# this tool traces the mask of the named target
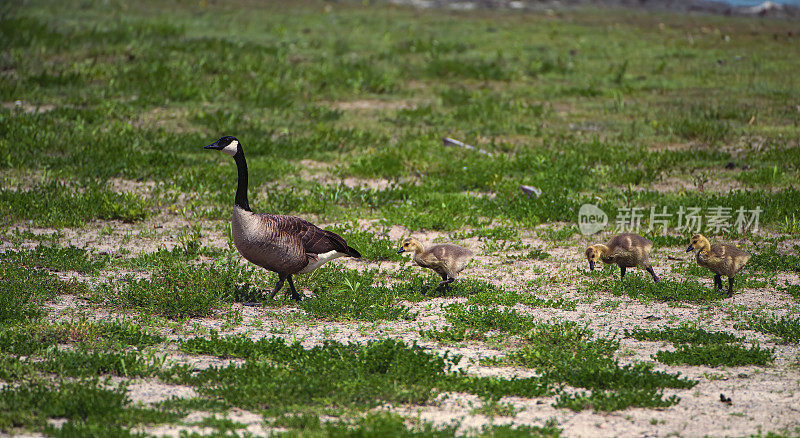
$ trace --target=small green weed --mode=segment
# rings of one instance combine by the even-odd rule
[[[59,271],[72,271],[95,274],[106,266],[109,260],[107,255],[93,255],[84,249],[78,248],[74,246],[62,247],[47,245],[39,245],[33,250],[10,250],[3,253],[0,259],[4,263],[11,263],[31,269],[44,268]]]
[[[212,354],[224,357],[241,357],[247,359],[243,366],[234,365],[223,368],[211,368],[195,373],[191,367],[181,365],[163,373],[161,377],[177,382],[197,386],[209,396],[220,397],[233,405],[249,409],[258,407],[276,413],[321,409],[335,409],[349,406],[367,408],[387,402],[410,403],[423,403],[436,395],[438,390],[470,392],[485,396],[498,397],[505,395],[535,396],[547,393],[549,387],[536,379],[516,379],[512,380],[472,377],[451,371],[452,366],[460,362],[460,357],[442,356],[430,353],[414,345],[409,346],[395,340],[372,341],[365,345],[351,344],[346,345],[330,341],[310,349],[305,349],[298,343],[288,344],[280,338],[252,340],[243,336],[222,338],[213,332],[210,339],[196,338],[182,342],[181,349],[196,354]]]
[[[596,291],[609,292],[616,296],[626,295],[646,302],[650,300],[663,301],[679,301],[697,303],[713,301],[725,298],[725,293],[706,286],[695,280],[686,279],[677,281],[669,280],[663,280],[657,283],[653,282],[650,276],[646,277],[636,274],[627,274],[621,282],[618,277],[599,281],[589,286],[589,290]]]
[[[705,365],[714,367],[722,365],[729,366],[756,365],[768,365],[774,361],[774,349],[763,349],[757,345],[747,348],[740,344],[713,344],[711,345],[679,345],[676,351],[660,351],[653,356],[657,361],[670,365],[682,364],[691,365]]]
[[[664,400],[662,391],[653,389],[627,389],[623,390],[609,391],[598,390],[592,391],[589,395],[584,392],[570,394],[565,392],[559,395],[554,406],[561,408],[567,408],[577,412],[588,409],[592,409],[596,411],[607,412],[625,409],[632,406],[656,408],[665,408],[676,404],[680,401],[679,397],[673,395]]]
[[[174,420],[178,417],[153,409],[133,407],[126,394],[126,387],[122,385],[109,389],[106,384],[94,377],[93,379],[63,380],[57,382],[37,381],[27,381],[19,385],[10,385],[0,389],[0,430],[7,431],[20,427],[32,428],[42,430],[46,425],[46,420],[50,418],[63,418],[74,424],[67,426],[68,430],[101,429],[112,426],[130,426],[144,422],[150,423]]]
[[[777,318],[754,316],[750,316],[746,321],[736,324],[735,328],[741,330],[751,330],[776,336],[784,343],[800,343],[800,319],[787,317]]]
[[[743,342],[745,338],[736,336],[732,334],[723,332],[710,332],[703,329],[693,327],[687,325],[659,330],[634,329],[630,330],[626,329],[624,333],[626,337],[631,337],[638,340],[671,342],[674,344],[693,344],[708,345],[735,342]]]
[[[96,182],[88,183],[79,188],[58,182],[38,184],[29,190],[0,188],[0,210],[9,212],[3,216],[3,221],[22,220],[30,220],[36,225],[48,227],[80,226],[93,219],[118,220],[129,222],[140,221],[149,215],[148,204],[141,196],[129,193],[118,194]]]

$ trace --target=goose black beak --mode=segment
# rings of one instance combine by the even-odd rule
[[[692,252],[694,250],[693,245],[690,244],[686,251],[687,252]]]
[[[397,254],[400,254],[404,252],[405,250],[402,248],[401,248],[397,250]]]
[[[215,142],[212,144],[204,146],[204,149],[215,149],[215,150],[219,149],[218,142]]]
[[[595,267],[595,262],[593,261],[589,261],[590,270],[593,271],[594,271]]]

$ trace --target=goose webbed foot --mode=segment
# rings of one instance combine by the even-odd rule
[[[623,280],[626,273],[626,267],[620,267],[621,269],[621,280]]]
[[[296,290],[294,284],[293,285],[293,280],[291,274],[287,276],[289,283],[289,284],[291,291],[291,299],[298,301],[300,301],[301,297]]]

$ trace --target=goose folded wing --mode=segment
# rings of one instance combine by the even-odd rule
[[[299,238],[306,252],[310,254],[323,254],[331,251],[335,251],[350,255],[357,252],[348,246],[343,238],[332,232],[321,229],[315,225],[305,220],[290,216],[283,216],[282,221],[284,227]]]

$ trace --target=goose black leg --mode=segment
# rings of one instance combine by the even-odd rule
[[[621,267],[621,280],[625,278],[624,277],[626,273],[626,267]]]
[[[300,301],[301,297],[297,292],[293,283],[292,276],[288,274],[288,279],[290,288],[292,293],[291,298],[294,300]]]
[[[717,274],[714,276],[714,280],[715,290],[722,290],[723,288],[722,280],[721,279],[721,275]]]
[[[273,290],[270,294],[270,298],[274,298],[275,296],[282,287],[287,276],[284,274],[279,274],[279,279],[275,286]],[[290,282],[291,284],[291,279]]]
[[[729,277],[729,287],[727,295],[727,297],[732,297],[733,295],[733,289],[734,281],[734,277]],[[720,280],[720,287],[721,285],[721,278]]]
[[[653,270],[652,267],[648,267],[646,268],[647,272],[651,274],[654,280],[654,282],[658,282],[660,281],[659,279]]]

